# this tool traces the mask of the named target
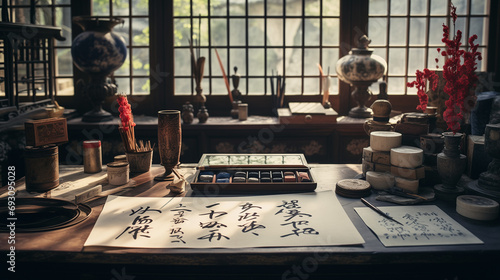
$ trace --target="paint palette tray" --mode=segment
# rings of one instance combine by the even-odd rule
[[[204,154],[201,158],[195,174],[195,178],[191,184],[191,188],[204,193],[215,194],[229,192],[257,192],[261,193],[272,192],[300,192],[315,191],[317,184],[312,175],[303,154]]]

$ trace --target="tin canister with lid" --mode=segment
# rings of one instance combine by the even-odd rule
[[[128,162],[120,161],[118,162],[112,162],[107,164],[107,168],[108,180],[109,184],[114,185],[123,185],[129,182],[129,166]]]
[[[25,173],[26,189],[29,192],[46,192],[59,186],[59,169],[58,146],[54,145],[49,145],[36,148],[35,147],[27,146],[24,153],[25,159],[25,165],[26,169]]]
[[[84,173],[96,173],[102,171],[102,162],[101,141],[99,140],[88,140],[83,142],[83,153]]]

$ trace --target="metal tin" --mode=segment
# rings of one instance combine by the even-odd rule
[[[112,162],[107,164],[107,168],[108,180],[109,184],[114,185],[123,185],[129,182],[129,166],[128,162],[125,162],[122,161],[118,162]]]
[[[88,140],[83,142],[83,151],[84,173],[96,173],[102,171],[102,163],[101,142],[98,140]]]
[[[49,146],[41,148],[26,147],[25,154],[24,152],[26,170],[25,174],[26,188],[27,192],[45,192],[50,190],[59,186],[59,170],[58,151],[58,147],[54,145],[49,145]]]

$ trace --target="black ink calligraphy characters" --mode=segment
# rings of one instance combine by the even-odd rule
[[[172,226],[169,233],[171,238],[171,243],[178,243],[182,242],[183,244],[187,244],[186,243],[183,238],[184,237],[184,233],[182,230],[182,224],[184,224],[188,220],[186,216],[193,210],[189,209],[187,209],[189,208],[181,203],[180,204],[170,211],[174,213],[173,218],[171,221],[172,225]]]
[[[299,236],[302,234],[308,234],[317,235],[320,233],[311,227],[308,227],[309,223],[309,219],[313,215],[305,213],[300,210],[299,200],[292,200],[289,202],[285,201],[280,205],[277,206],[279,209],[275,214],[283,217],[285,223],[281,224],[281,226],[286,227],[292,227],[291,232],[287,234],[285,234],[279,237],[284,238],[290,236]]]
[[[207,240],[208,242],[212,242],[212,240],[220,241],[223,237],[228,240],[231,239],[227,236],[222,234],[219,230],[222,228],[227,228],[227,225],[221,223],[217,220],[218,218],[228,214],[227,212],[223,211],[216,211],[217,206],[220,206],[220,203],[216,203],[211,205],[206,206],[207,209],[210,209],[210,211],[206,213],[198,214],[201,216],[206,216],[210,219],[206,222],[200,222],[199,226],[203,229],[209,229],[207,234],[202,236],[197,239],[200,240]]]
[[[249,202],[240,205],[241,211],[238,217],[238,221],[243,223],[238,225],[238,227],[242,227],[242,232],[245,233],[251,232],[253,234],[257,236],[260,235],[255,230],[267,228],[265,226],[257,223],[257,220],[260,216],[259,212],[256,211],[263,209],[261,207]]]
[[[149,206],[145,207],[145,208],[141,206],[138,210],[131,209],[129,216],[135,216],[133,220],[130,225],[125,228],[115,239],[120,238],[124,233],[128,233],[135,241],[139,237],[150,238],[149,230],[152,229],[151,224],[153,223],[153,219],[148,215],[144,215],[149,212],[161,213],[161,210],[153,209]]]

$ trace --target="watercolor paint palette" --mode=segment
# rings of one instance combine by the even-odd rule
[[[204,154],[200,160],[194,180],[191,184],[191,189],[209,193],[234,192],[299,192],[314,191],[317,185],[311,173],[303,154]]]

